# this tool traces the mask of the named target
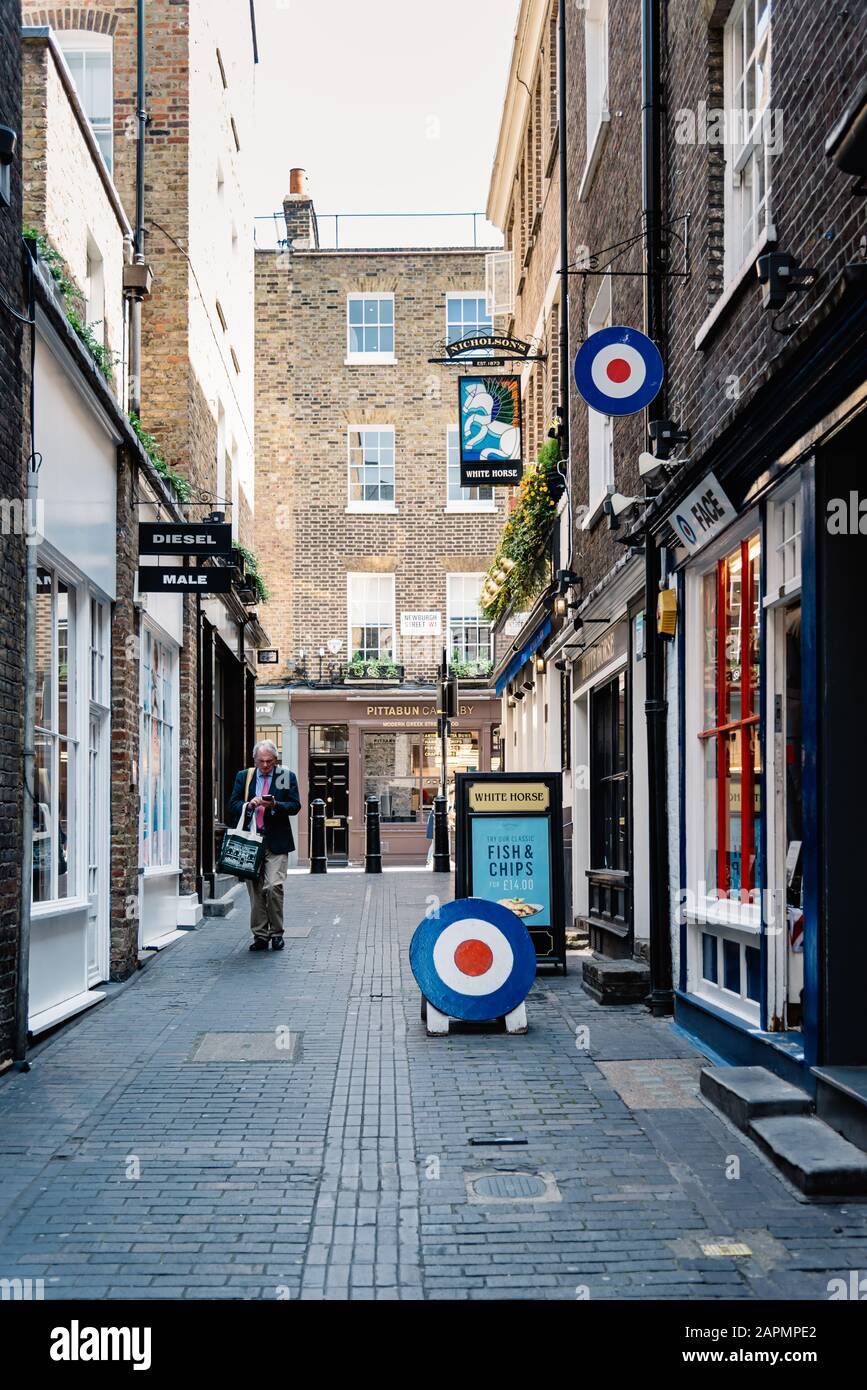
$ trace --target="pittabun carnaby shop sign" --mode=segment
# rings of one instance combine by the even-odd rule
[[[382,727],[421,728],[431,728],[436,726],[437,710],[435,702],[419,704],[407,704],[373,703],[366,705],[365,718],[377,721]],[[471,718],[476,709],[475,704],[460,704],[457,718]]]

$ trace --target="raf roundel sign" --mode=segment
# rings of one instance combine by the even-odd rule
[[[574,367],[574,376],[578,391],[590,407],[602,414],[622,416],[636,413],[645,408],[659,392],[664,376],[664,366],[660,352],[651,339],[637,329],[621,326],[612,326],[595,331],[582,345],[576,356]]]
[[[508,908],[478,898],[465,898],[443,905],[436,916],[422,920],[410,944],[410,967],[424,997],[444,1015],[463,1021],[493,1021],[513,1011],[524,1001],[536,975],[536,952],[531,939],[521,920]]]

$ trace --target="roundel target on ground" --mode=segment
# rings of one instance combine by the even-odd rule
[[[664,376],[664,366],[660,352],[651,339],[637,329],[621,326],[612,326],[595,331],[582,345],[575,358],[574,375],[577,389],[587,404],[602,414],[622,416],[638,412],[652,401],[660,389]]]
[[[512,911],[498,904],[475,898],[465,898],[443,905],[436,916],[421,920],[410,945],[410,967],[424,997],[442,1013],[456,1019],[468,1021],[494,1020],[512,1011],[524,1000],[536,975],[536,952],[526,927]]]

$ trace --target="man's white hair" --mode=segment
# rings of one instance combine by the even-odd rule
[[[278,755],[278,750],[274,742],[268,738],[255,743],[253,750],[253,758],[254,762],[260,751],[261,750],[270,750],[277,759]]]

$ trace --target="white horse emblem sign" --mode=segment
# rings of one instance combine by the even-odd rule
[[[521,480],[522,472],[521,394],[519,376],[464,376],[459,379],[460,434],[460,462],[461,486],[513,485]]]

